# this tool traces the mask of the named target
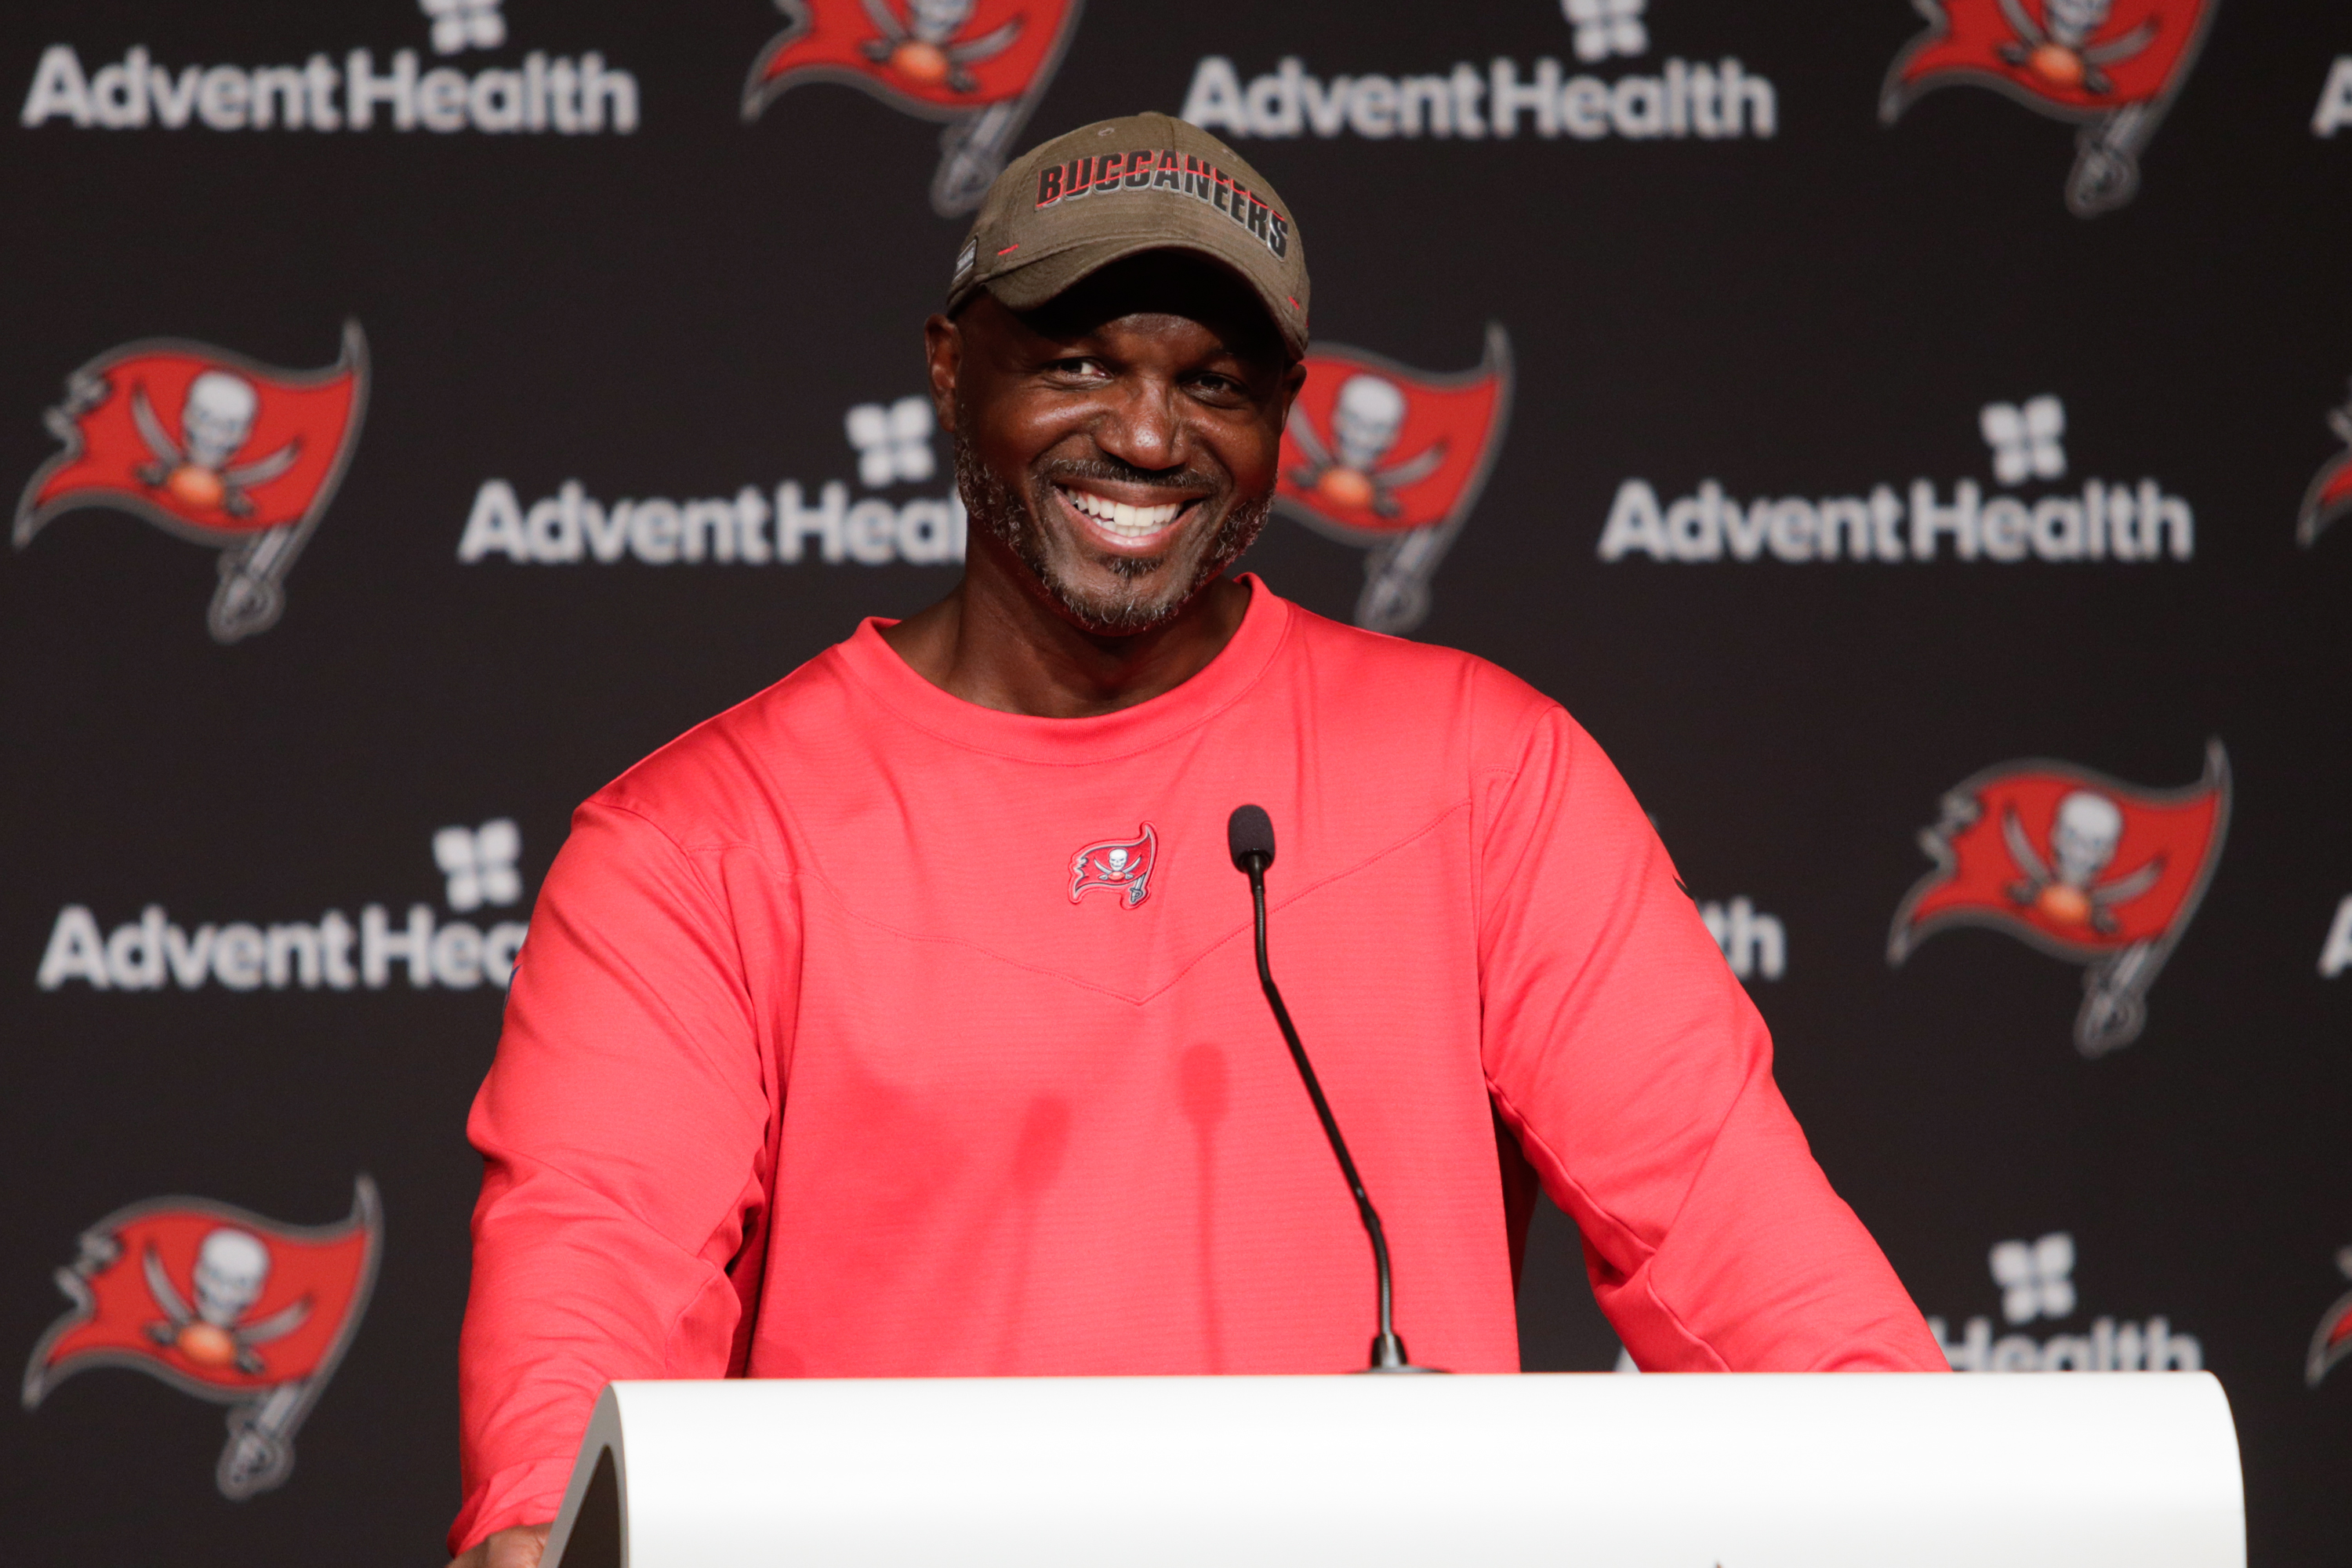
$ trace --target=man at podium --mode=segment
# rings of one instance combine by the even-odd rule
[[[1088,125],[1030,152],[994,184],[926,331],[931,388],[971,522],[965,576],[948,598],[903,622],[878,621],[646,760],[583,805],[542,890],[469,1134],[487,1162],[461,1356],[465,1500],[449,1542],[469,1566],[535,1563],[597,1392],[610,1379],[1339,1372],[1362,1366],[1371,1313],[1364,1235],[1256,981],[1249,889],[1227,853],[1227,816],[1263,804],[1282,842],[1265,887],[1289,1007],[1383,1221],[1395,1262],[1395,1326],[1420,1363],[1461,1373],[1517,1370],[1514,1273],[1538,1184],[1578,1223],[1596,1297],[1637,1363],[1654,1370],[1941,1370],[1941,1352],[1877,1247],[1820,1172],[1772,1080],[1769,1037],[1622,778],[1560,707],[1481,659],[1328,623],[1227,572],[1265,523],[1308,336],[1306,253],[1291,208],[1225,144],[1164,115]]]

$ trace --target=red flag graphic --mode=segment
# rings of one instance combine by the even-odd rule
[[[1150,880],[1156,863],[1156,835],[1152,826],[1145,822],[1135,837],[1101,841],[1084,847],[1072,858],[1070,899],[1074,904],[1081,901],[1086,892],[1100,888],[1119,894],[1125,908],[1136,908],[1150,896]]]
[[[1917,0],[1931,26],[1897,57],[1882,92],[1882,120],[1890,123],[1922,93],[1940,86],[1969,82],[1994,89],[2048,116],[2085,123],[2067,195],[2070,207],[2084,216],[2125,204],[2137,188],[2137,155],[2196,59],[2213,6],[2213,0]]]
[[[756,58],[744,91],[743,116],[753,120],[780,94],[805,82],[832,82],[856,88],[907,113],[951,121],[932,192],[934,205],[946,216],[974,209],[1003,166],[1011,142],[1060,63],[1081,9],[1081,0],[776,0],[789,24]]]
[[[2055,955],[2089,965],[2076,1043],[2090,1056],[2129,1043],[2144,1023],[2144,994],[2191,918],[2218,859],[2227,826],[2230,791],[2226,756],[2218,740],[2210,745],[2205,777],[2185,790],[2144,791],[2068,763],[2037,761],[2004,764],[1979,773],[1946,795],[1941,823],[1921,834],[1920,843],[1938,867],[1915,886],[1897,910],[1890,937],[1889,962],[1898,965],[1927,938],[1951,925],[1974,924],[2002,930]]]
[[[237,1406],[217,1478],[224,1494],[238,1499],[281,1483],[292,1466],[292,1437],[356,1331],[373,1286],[381,1238],[381,1211],[373,1184],[361,1176],[350,1219],[322,1227],[290,1227],[226,1205],[186,1196],[149,1200],[110,1215],[82,1234],[79,1258],[55,1279],[73,1305],[44,1335],[30,1357],[23,1384],[23,1403],[34,1409],[58,1383],[93,1366],[118,1366],[146,1372],[194,1396]]]
[[[2347,449],[2323,464],[2306,491],[2298,519],[2298,542],[2309,548],[2330,524],[2352,510],[2352,399],[2328,415],[2328,425],[2337,437],[2346,442]]]
[[[1341,541],[1371,546],[1357,623],[1379,631],[1402,632],[1420,623],[1429,606],[1429,581],[1441,557],[1475,504],[1507,426],[1511,387],[1508,338],[1500,325],[1489,325],[1483,362],[1472,371],[1450,375],[1425,375],[1369,351],[1330,346],[1307,356],[1307,377],[1283,432],[1276,508]]]
[[[333,497],[358,436],[366,392],[365,345],[357,322],[351,322],[337,363],[315,374],[280,371],[207,345],[165,339],[131,343],[96,357],[68,376],[66,401],[47,413],[46,423],[66,447],[35,474],[20,497],[13,535],[20,550],[54,517],[82,507],[117,508],[222,552],[221,581],[208,622],[216,639],[228,642],[268,627],[281,611],[284,576]]]
[[[1946,74],[1975,78],[2026,100],[2084,116],[2165,97],[2192,58],[2210,9],[2210,0],[1945,0],[1938,7],[1943,26],[1916,40],[1895,66],[1895,79],[1903,84],[1942,85],[1931,79]]]

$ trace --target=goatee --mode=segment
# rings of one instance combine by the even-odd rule
[[[1200,591],[1221,575],[1253,543],[1270,516],[1272,495],[1233,500],[1217,527],[1208,535],[1193,534],[1168,553],[1143,559],[1103,554],[1095,559],[1125,582],[1123,588],[1092,594],[1076,587],[1055,559],[1059,540],[1039,521],[1045,508],[1058,506],[1051,477],[1039,476],[1027,496],[1003,479],[981,460],[964,432],[954,437],[954,468],[959,491],[973,526],[984,529],[1021,560],[1045,597],[1079,627],[1097,636],[1127,636],[1151,630],[1171,622]],[[1055,464],[1053,471],[1065,478],[1150,480],[1154,476],[1111,462]],[[1148,589],[1142,584],[1171,564],[1177,568],[1161,586]]]

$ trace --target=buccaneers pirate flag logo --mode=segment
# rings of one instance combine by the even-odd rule
[[[1948,84],[1970,82],[1997,89],[2044,115],[2078,123],[2076,161],[2066,187],[2066,205],[2078,216],[2092,216],[2128,203],[2138,185],[2138,157],[2194,62],[2216,0],[1914,0],[1931,26],[1896,58],[1882,90],[1881,119],[1890,124],[1922,93]]]
[[[1470,372],[1428,376],[1367,351],[1331,346],[1306,356],[1308,376],[1292,409],[1282,440],[1276,508],[1345,542],[1369,546],[1367,579],[1354,616],[1358,626],[1399,634],[1418,626],[1429,612],[1433,573],[1474,508],[1498,450],[1510,411],[1511,367],[1507,337],[1500,325],[1489,325],[1483,362]]]
[[[45,423],[65,447],[35,474],[19,499],[13,536],[19,550],[61,513],[87,507],[117,508],[219,552],[218,583],[206,620],[214,638],[226,644],[268,628],[283,610],[283,580],[332,500],[357,438],[364,406],[367,374],[364,340],[357,322],[349,322],[338,362],[323,370],[302,374],[265,367],[226,351],[173,339],[141,341],[103,353],[71,374],[64,402],[47,412]]]
[[[858,88],[904,112],[949,122],[941,140],[941,161],[931,185],[931,205],[944,217],[973,211],[1004,164],[1012,143],[1054,75],[1077,21],[1082,0],[775,0],[789,23],[755,60],[743,95],[743,117],[754,120],[777,96],[803,82],[828,81]]]
[[[1993,767],[1962,783],[1944,797],[1941,822],[1920,834],[1921,847],[1938,864],[1902,901],[1890,934],[1889,963],[1898,966],[1925,939],[1951,925],[1981,925],[2001,930],[2048,952],[2084,964],[2084,1000],[2074,1028],[2077,1047],[2093,1058],[2132,1042],[2144,1026],[2146,994],[2192,917],[2220,856],[2230,810],[2230,779],[2224,749],[2214,740],[2200,783],[2170,793],[2142,790],[2068,763],[2032,760]]]
[[[1101,841],[1083,847],[1072,858],[1070,897],[1074,904],[1080,902],[1087,892],[1099,888],[1118,894],[1125,908],[1135,909],[1150,896],[1150,880],[1156,863],[1156,835],[1152,825],[1145,823],[1136,837]]]
[[[196,1198],[162,1198],[131,1205],[106,1217],[82,1234],[77,1262],[56,1271],[57,1285],[73,1304],[37,1343],[25,1373],[22,1396],[26,1409],[35,1409],[59,1382],[95,1366],[143,1370],[191,1395],[228,1405],[228,1438],[215,1468],[216,1483],[224,1496],[239,1500],[283,1484],[293,1466],[293,1437],[334,1371],[361,1321],[375,1275],[383,1226],[374,1184],[362,1174],[356,1182],[352,1214],[342,1223],[316,1227],[287,1226],[225,1205]]]
[[[2330,524],[2352,510],[2352,398],[2328,415],[2328,424],[2333,432],[2347,444],[2347,450],[2327,460],[2317,472],[2305,496],[2298,521],[2297,538],[2301,545],[2309,548]]]

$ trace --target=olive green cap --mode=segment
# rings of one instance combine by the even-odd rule
[[[1004,170],[992,185],[957,258],[946,307],[952,313],[982,287],[1015,311],[1034,310],[1108,264],[1143,251],[1173,249],[1195,252],[1223,264],[1252,286],[1294,358],[1307,351],[1309,291],[1303,247],[1289,209],[1259,174],[1215,136],[1183,121],[1154,111],[1082,127],[1034,148]]]

